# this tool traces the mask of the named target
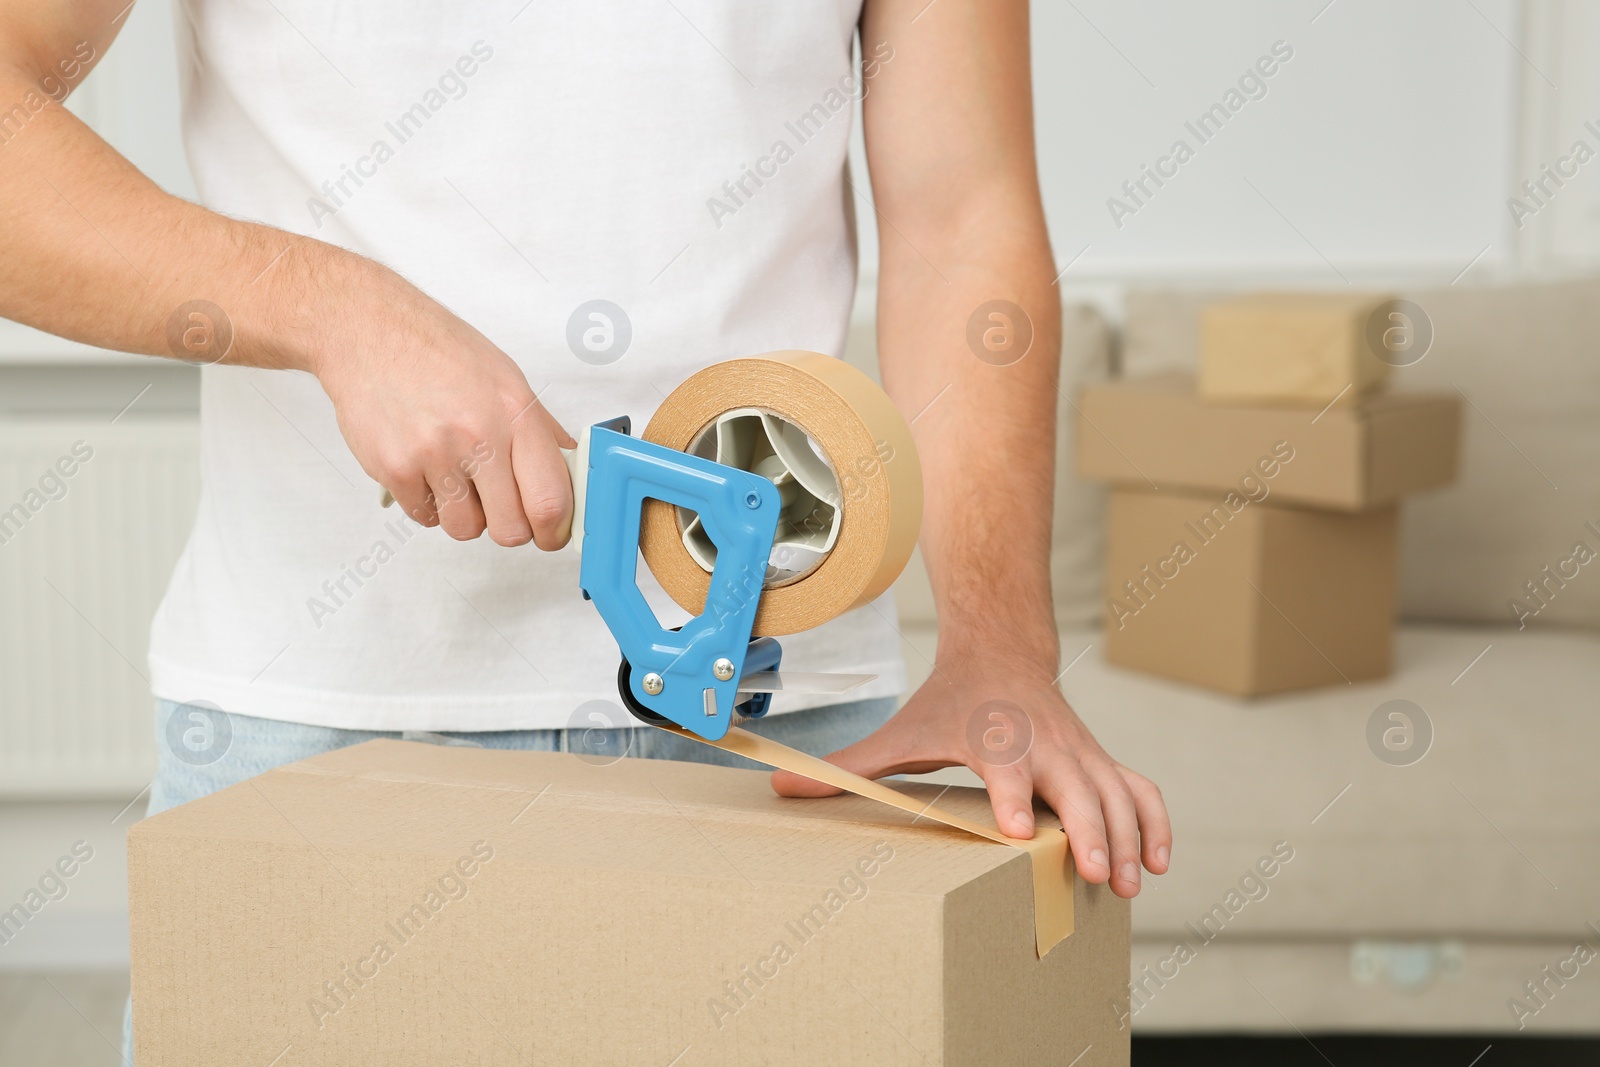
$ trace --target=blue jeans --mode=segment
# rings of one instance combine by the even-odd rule
[[[217,710],[157,700],[156,715],[159,761],[150,792],[147,817],[286,764],[372,739],[410,737],[446,744],[467,744],[490,748],[574,753],[593,761],[608,761],[623,756],[684,761],[754,769],[763,767],[745,758],[647,726],[607,727],[621,712],[598,713],[591,728],[434,734],[422,736],[394,732],[345,730],[224,713]],[[885,723],[895,713],[895,698],[878,698],[783,714],[747,722],[744,727],[795,749],[822,756],[859,741]],[[132,1006],[130,997],[124,1016],[123,1060],[132,1066]]]

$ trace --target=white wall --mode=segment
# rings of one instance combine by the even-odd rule
[[[1059,268],[1083,253],[1064,281],[1169,277],[1218,270],[1236,274],[1287,274],[1312,284],[1341,284],[1341,277],[1424,273],[1452,277],[1481,253],[1479,268],[1510,263],[1515,252],[1505,200],[1515,166],[1519,88],[1526,65],[1517,52],[1522,20],[1514,0],[1227,0],[1195,4],[1118,0],[1038,0],[1033,5],[1036,127],[1046,207]],[[1266,97],[1246,103],[1216,138],[1202,145],[1183,125],[1222,97],[1251,64],[1282,39],[1295,53],[1269,80]],[[1119,228],[1105,202],[1182,137],[1197,154]],[[876,247],[869,238],[862,257],[865,276],[875,274]]]
[[[139,0],[131,9],[115,43],[81,87],[70,97],[67,105],[152,180],[174,194],[193,199],[195,191],[182,148],[179,126],[179,85],[175,47],[174,0]]]
[[[1544,167],[1574,170],[1573,148],[1580,141],[1591,151],[1600,153],[1600,64],[1593,60],[1600,52],[1600,5],[1580,0],[1524,0],[1523,33],[1520,46],[1527,60],[1519,65],[1523,116],[1511,192],[1521,201],[1520,208],[1536,208],[1532,216],[1518,212],[1518,225],[1512,228],[1521,261],[1531,264],[1566,267],[1593,263],[1600,244],[1600,154],[1579,167],[1577,179],[1564,179],[1559,187],[1547,179],[1542,205],[1520,189],[1523,182],[1539,180]]]

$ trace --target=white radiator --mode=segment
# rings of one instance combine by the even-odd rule
[[[131,800],[153,775],[156,750],[146,660],[150,620],[191,526],[198,492],[198,422],[190,417],[137,418],[130,413],[113,423],[109,418],[16,418],[0,420],[0,796],[120,796]]]

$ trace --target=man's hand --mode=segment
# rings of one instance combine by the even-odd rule
[[[482,334],[395,275],[367,261],[315,247],[309,254],[339,256],[341,271],[361,275],[332,288],[347,306],[326,321],[349,323],[369,304],[374,318],[315,346],[310,365],[333,401],[342,434],[367,473],[388,489],[409,515],[426,526],[439,525],[453,538],[470,541],[487,530],[498,544],[515,547],[532,539],[541,549],[554,550],[567,543],[573,500],[569,475],[558,447],[574,448],[575,441],[540,404],[519,367]]]
[[[1110,882],[1116,895],[1132,898],[1140,889],[1140,862],[1156,875],[1167,871],[1173,835],[1162,798],[1154,783],[1113,760],[1096,741],[1047,676],[1014,675],[1006,671],[951,666],[937,670],[894,718],[867,738],[828,757],[828,761],[867,778],[922,773],[950,766],[968,765],[986,784],[999,830],[1015,839],[1034,836],[1033,797],[1037,794],[1057,813],[1066,831],[1078,872],[1090,883]],[[785,796],[827,796],[840,791],[782,770],[773,775],[774,790]]]

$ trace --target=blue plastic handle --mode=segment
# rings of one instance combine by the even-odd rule
[[[720,740],[731,726],[739,677],[743,674],[754,621],[781,508],[778,490],[767,478],[638,439],[598,425],[591,428],[580,574],[583,593],[594,603],[631,667],[630,693],[641,706],[709,740]],[[703,612],[674,631],[662,627],[635,580],[643,504],[649,498],[694,510],[718,552]],[[720,680],[713,673],[713,664],[723,657],[734,665],[730,679]],[[646,674],[660,675],[663,689],[653,696],[642,688]]]

